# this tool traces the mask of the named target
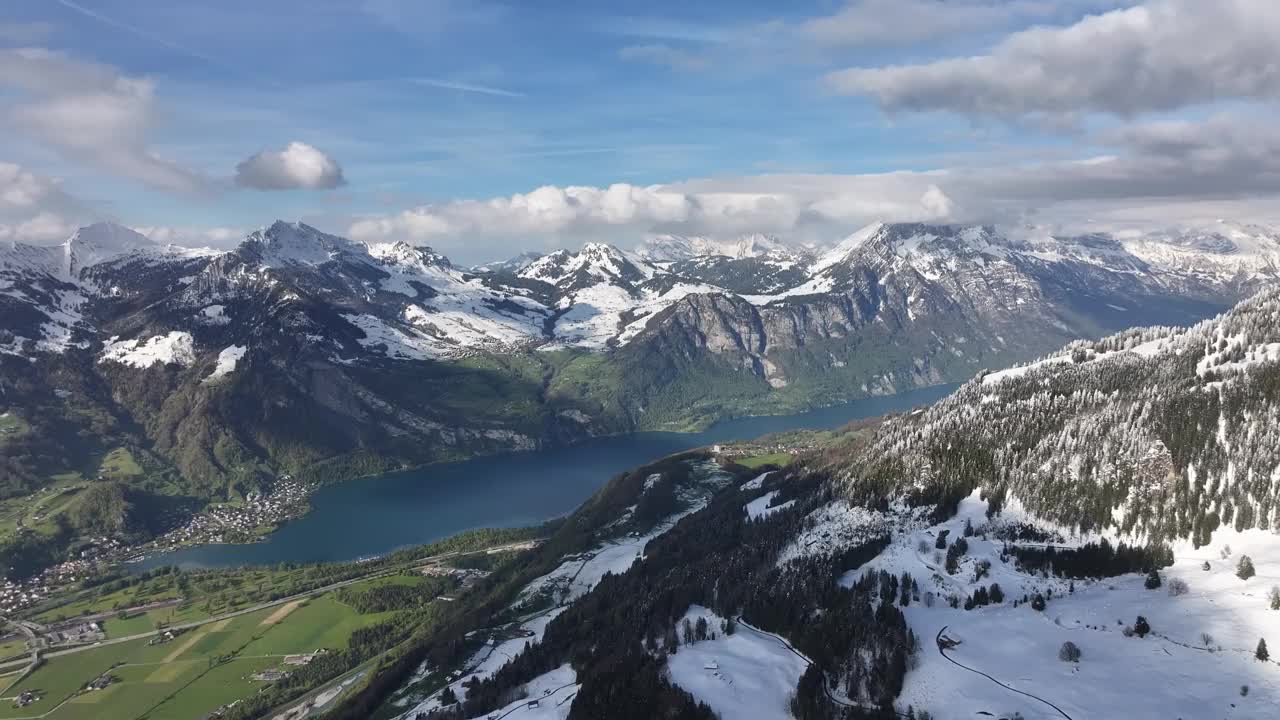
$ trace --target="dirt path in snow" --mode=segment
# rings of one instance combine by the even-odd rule
[[[983,672],[962,664],[946,655],[941,644],[941,638],[948,626],[943,626],[935,638],[935,644],[941,656],[956,666],[984,677],[1012,692],[1034,699],[1052,708],[1067,720],[1075,720],[1060,708],[1044,698],[1016,689],[993,677]]]

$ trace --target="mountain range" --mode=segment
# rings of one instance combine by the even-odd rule
[[[632,252],[601,243],[475,268],[459,267],[428,247],[354,242],[299,223],[276,222],[227,251],[156,245],[132,230],[104,223],[80,229],[61,246],[0,245],[0,409],[19,414],[37,430],[10,442],[0,486],[9,494],[33,490],[46,477],[115,446],[131,447],[171,471],[183,493],[210,499],[238,498],[285,472],[321,480],[611,433],[695,427],[728,416],[790,411],[973,377],[982,369],[1029,359],[1072,341],[1143,324],[1184,324],[1211,315],[1280,276],[1280,231],[1226,222],[1207,229],[1109,235],[1057,236],[1029,229],[1006,233],[988,226],[871,225],[826,249],[801,247],[761,234],[732,239],[656,236]]]

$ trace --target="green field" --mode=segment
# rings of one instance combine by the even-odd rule
[[[126,479],[143,475],[143,470],[131,452],[125,448],[116,448],[107,453],[100,462],[99,474],[104,477],[112,479]]]
[[[77,472],[50,477],[50,484],[33,494],[9,498],[0,502],[0,536],[11,534],[16,531],[18,520],[22,519],[27,525],[38,530],[43,526],[52,527],[50,519],[65,508],[74,498],[77,492],[84,487],[84,480]]]
[[[735,462],[740,465],[753,469],[768,465],[775,465],[779,467],[784,467],[794,460],[795,456],[789,453],[773,453],[739,458],[735,458]]]
[[[264,668],[280,667],[285,655],[310,652],[319,648],[344,649],[352,630],[388,619],[392,613],[362,615],[340,602],[331,593],[305,601],[275,606],[234,618],[207,623],[183,633],[170,642],[153,646],[141,639],[53,658],[5,694],[12,697],[25,690],[39,690],[43,699],[25,708],[13,708],[11,703],[0,703],[0,720],[47,715],[50,720],[85,720],[105,718],[163,720],[199,717],[227,703],[255,692],[264,684],[249,677]],[[148,630],[150,613],[126,620],[106,620],[108,631],[120,637],[139,627]],[[119,680],[104,690],[79,692],[83,685],[109,669]],[[369,583],[399,582],[394,577]]]

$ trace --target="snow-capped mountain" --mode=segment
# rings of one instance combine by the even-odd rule
[[[984,368],[1027,359],[1070,341],[1147,323],[1187,323],[1209,315],[1276,277],[1280,243],[1264,229],[1223,225],[1212,233],[1065,237],[980,227],[873,224],[815,258],[767,237],[738,238],[726,245],[685,238],[667,244],[706,254],[664,261],[597,242],[539,257],[511,272],[462,269],[428,247],[354,242],[299,223],[276,222],[223,253],[157,245],[122,227],[90,226],[52,249],[12,243],[0,249],[0,361],[7,368],[0,390],[15,388],[22,373],[31,392],[65,382],[70,371],[96,390],[108,413],[150,430],[153,442],[198,477],[224,477],[228,467],[209,453],[230,424],[246,457],[278,457],[287,446],[293,469],[339,454],[371,453],[392,464],[521,447],[599,432],[686,427],[734,413],[779,411],[962,379]],[[254,437],[286,407],[317,424],[309,437]],[[201,431],[178,434],[174,422],[198,423]],[[139,386],[138,372],[164,377]]]
[[[707,256],[720,256],[733,259],[754,258],[769,256],[798,259],[808,254],[803,249],[794,247],[773,236],[764,234],[750,234],[724,239],[701,236],[690,236],[665,234],[649,237],[635,251],[637,256],[654,262],[686,260]]]
[[[113,263],[163,265],[167,268],[185,259],[207,257],[211,252],[174,246],[159,246],[135,231],[110,223],[100,223],[79,229],[60,245],[38,246],[11,241],[7,246],[0,246],[0,311],[5,319],[0,325],[0,354],[28,356],[46,352],[63,352],[70,348],[91,346],[95,332],[83,313],[96,299],[114,292],[116,287],[99,285],[92,276],[95,270]]]

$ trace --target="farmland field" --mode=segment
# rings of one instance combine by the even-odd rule
[[[361,614],[336,599],[334,592],[297,603],[278,605],[240,616],[207,623],[182,633],[170,642],[150,646],[145,638],[55,657],[4,694],[13,698],[26,689],[34,691],[42,698],[25,708],[17,708],[9,701],[0,702],[0,720],[45,716],[50,720],[98,720],[106,716],[103,709],[110,706],[112,718],[162,720],[199,717],[266,685],[250,676],[267,668],[282,668],[285,655],[306,653],[322,648],[339,649],[345,647],[352,630],[382,621],[394,613]],[[175,611],[172,607],[123,620],[107,619],[106,625],[116,636],[148,631],[157,616]],[[103,690],[82,691],[83,686],[106,671],[117,679]]]

